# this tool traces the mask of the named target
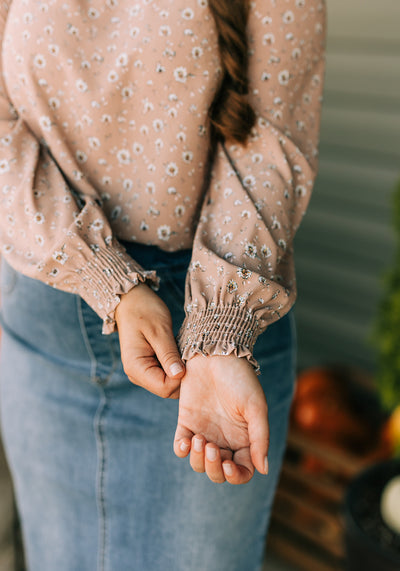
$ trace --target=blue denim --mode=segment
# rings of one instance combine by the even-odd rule
[[[293,395],[296,361],[296,332],[293,310],[269,327],[257,340],[255,351],[262,373],[260,379],[267,396],[271,436],[269,455],[270,471],[268,477],[256,473],[250,483],[240,486],[212,483],[206,475],[193,472],[187,459],[178,459],[172,451],[179,401],[162,399],[129,382],[122,368],[117,333],[106,336],[101,334],[102,321],[80,297],[53,289],[16,272],[3,262],[1,277],[3,335],[0,360],[2,429],[9,462],[14,480],[29,571],[255,571],[261,568],[270,513],[285,446],[289,408]],[[165,253],[155,247],[130,245],[130,254],[146,268],[156,269],[161,279],[159,294],[171,310],[175,335],[183,321],[184,283],[191,252]]]

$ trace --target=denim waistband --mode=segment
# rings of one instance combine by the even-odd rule
[[[191,261],[192,249],[187,249],[171,252],[165,251],[154,245],[146,245],[134,242],[119,240],[119,241],[126,249],[128,254],[144,268],[149,270],[154,269],[167,269],[183,267],[187,267]]]

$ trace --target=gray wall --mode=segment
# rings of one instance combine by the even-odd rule
[[[374,371],[376,356],[368,338],[382,292],[382,274],[391,262],[394,250],[394,234],[391,224],[391,197],[396,180],[400,177],[400,1],[393,0],[328,0],[328,34],[326,82],[322,120],[320,154],[320,169],[309,208],[295,239],[295,255],[298,285],[298,297],[295,307],[298,328],[299,368],[330,362],[353,364]]]

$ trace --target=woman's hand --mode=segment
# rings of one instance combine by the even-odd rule
[[[154,291],[145,284],[141,283],[122,296],[119,304],[116,309],[115,316],[119,334],[122,361],[125,372],[132,382],[163,398],[178,398],[181,379],[185,373],[185,369],[173,335],[171,315],[166,305]]]
[[[233,355],[225,356],[210,356],[196,355],[186,363],[186,373],[181,383],[178,423],[175,436],[174,447],[175,454],[182,459],[190,453],[190,464],[195,472],[205,472],[213,482],[221,483],[226,480],[233,484],[242,484],[247,482],[253,477],[255,467],[262,475],[268,472],[267,456],[269,437],[267,405],[264,393],[252,366],[245,358],[239,358]]]

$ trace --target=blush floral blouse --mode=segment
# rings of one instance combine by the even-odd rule
[[[186,287],[185,316],[178,341],[185,360],[196,353],[213,354],[237,353],[256,365],[251,352],[256,338],[267,326],[287,313],[297,298],[292,241],[308,205],[317,170],[319,129],[324,73],[326,7],[323,0],[251,0],[248,31],[250,54],[250,99],[258,117],[247,147],[228,143],[218,147],[208,188],[203,192],[208,143],[206,116],[221,74],[215,25],[205,0],[0,0],[1,73],[0,78],[0,240],[2,255],[18,271],[51,286],[80,295],[102,318],[105,335],[115,330],[114,311],[122,295],[143,280],[157,287],[158,277],[151,268],[143,268],[128,256],[119,240],[155,245],[167,251],[194,248]]]

